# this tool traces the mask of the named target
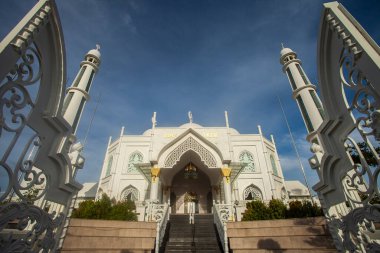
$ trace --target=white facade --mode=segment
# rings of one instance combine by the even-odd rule
[[[135,201],[141,221],[148,201],[170,204],[172,213],[187,213],[187,202],[190,195],[196,199],[196,212],[203,213],[211,212],[212,203],[220,203],[233,204],[244,209],[246,200],[257,198],[266,201],[273,199],[286,199],[286,192],[283,174],[274,142],[267,139],[263,136],[259,126],[259,134],[241,134],[233,128],[225,127],[203,127],[194,123],[190,123],[177,127],[155,127],[155,121],[152,128],[139,135],[124,135],[124,128],[118,139],[108,144],[100,179],[97,195],[98,199],[103,193],[117,200],[130,199]],[[196,171],[185,171],[191,164]]]
[[[78,208],[80,203],[87,200],[94,200],[95,198],[98,186],[98,183],[96,182],[89,182],[87,183],[83,183],[83,187],[78,193],[75,201],[75,205],[74,208]]]

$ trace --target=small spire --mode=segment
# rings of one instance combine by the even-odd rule
[[[281,43],[282,49],[284,49],[284,43]]]
[[[225,115],[226,127],[229,128],[229,124],[228,113],[229,112],[225,111]]]
[[[152,122],[152,129],[156,129],[155,128],[157,124],[156,117],[156,112],[153,113]]]
[[[96,50],[100,51],[100,45],[98,44],[96,44]]]
[[[189,123],[193,123],[193,118],[192,113],[190,110],[188,113],[189,121]]]

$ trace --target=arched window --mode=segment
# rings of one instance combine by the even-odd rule
[[[240,162],[245,164],[243,171],[244,172],[246,173],[253,172],[255,171],[253,155],[249,152],[247,151],[243,151],[239,156],[239,160]]]
[[[109,176],[110,175],[113,161],[113,156],[109,156],[111,157],[108,159],[107,169],[106,174],[105,176]]]
[[[121,200],[125,200],[125,201],[129,200],[131,201],[135,201],[139,200],[139,192],[134,186],[130,185],[129,186],[125,188],[121,195]]]
[[[274,159],[273,155],[270,155],[270,159],[272,167],[272,168],[274,175],[279,176],[278,173],[277,167]]]
[[[129,160],[128,164],[127,173],[138,173],[138,171],[135,165],[135,164],[144,162],[143,161],[143,156],[140,152],[136,151],[129,156]]]
[[[263,200],[262,194],[259,188],[258,188],[252,184],[246,188],[243,193],[243,196],[244,200]]]

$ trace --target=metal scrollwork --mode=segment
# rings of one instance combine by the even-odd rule
[[[375,229],[374,222],[380,222],[380,205],[366,205],[363,207],[354,209],[348,214],[343,218],[343,222],[341,228],[344,234],[343,241],[344,248],[351,252],[355,252],[358,250],[363,250],[359,247],[363,246],[367,252],[380,252],[380,244],[376,242],[371,240],[370,233],[374,233]]]
[[[42,75],[41,66],[41,58],[37,50],[32,46],[27,48],[23,54],[1,83],[0,90],[0,137],[8,146],[2,149],[0,153],[0,169],[4,171],[8,177],[6,186],[1,189],[0,201],[4,200],[8,197],[12,198],[15,193],[21,200],[28,201],[32,201],[42,197],[45,193],[46,183],[43,171],[34,167],[34,160],[42,143],[36,132],[30,138],[22,132],[26,128],[29,115],[35,104],[32,97],[37,97],[39,85],[37,83],[40,79]],[[15,148],[20,149],[20,145],[24,145],[20,154],[16,157],[9,158]],[[28,195],[27,191],[34,191],[34,193]],[[35,132],[29,128],[29,131]]]
[[[347,50],[343,48],[340,61],[340,72],[341,82],[345,88],[347,100],[352,100],[349,108],[348,109],[354,113],[356,120],[356,125],[358,130],[361,134],[366,136],[373,135],[378,142],[380,139],[380,103],[379,105],[380,97],[371,82],[367,79],[362,71],[357,67],[354,56]]]
[[[360,203],[367,204],[372,199],[376,196],[380,196],[378,186],[378,178],[380,171],[378,160],[378,156],[376,152],[371,143],[358,143],[350,137],[348,137],[345,145],[347,150],[349,154],[352,158],[354,163],[352,169],[346,175],[344,182],[347,187],[345,187],[346,195],[352,202],[356,203]],[[364,155],[362,149],[366,148],[368,154]],[[355,193],[359,196],[351,194],[353,188]],[[370,155],[373,161],[367,161],[371,158],[367,157]],[[371,163],[372,165],[368,164]]]
[[[1,137],[3,129],[9,132],[13,132],[17,133],[22,130],[26,123],[25,109],[27,106],[34,107],[34,105],[27,87],[37,82],[41,78],[42,72],[40,67],[41,63],[40,57],[36,49],[32,47],[28,47],[24,54],[20,58],[19,62],[15,64],[14,68],[10,71],[3,81],[0,87],[0,137]],[[6,116],[6,110],[10,112],[11,117],[8,119]]]
[[[49,214],[37,207],[26,203],[8,203],[0,207],[0,231],[5,230],[10,222],[15,222],[18,230],[22,231],[23,233],[16,235],[9,232],[7,236],[0,239],[0,247],[3,252],[34,252],[37,248],[42,249],[42,252],[47,252],[54,247],[55,243],[54,232],[62,223],[64,218],[63,214],[55,215],[55,213]]]
[[[342,223],[340,227],[343,234],[343,247],[351,252],[380,252],[380,245],[370,235],[375,231],[374,222],[380,222],[380,205],[377,205],[375,200],[379,197],[378,179],[380,171],[380,160],[378,152],[372,142],[380,141],[380,124],[379,117],[380,113],[379,106],[380,97],[373,85],[365,76],[363,72],[357,67],[355,56],[346,49],[342,49],[340,61],[340,73],[341,81],[348,106],[348,112],[351,113],[358,134],[355,138],[347,137],[345,144],[346,151],[352,162],[352,167],[347,172],[343,181],[344,188],[346,197],[357,206],[342,218]],[[363,141],[356,141],[357,137]],[[351,136],[356,136],[353,132]]]

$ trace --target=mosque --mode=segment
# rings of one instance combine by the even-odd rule
[[[138,213],[143,213],[146,204],[150,201],[169,204],[171,213],[187,213],[187,203],[191,201],[196,203],[196,213],[211,213],[212,203],[234,203],[238,206],[245,207],[245,202],[250,200],[257,199],[268,201],[272,199],[281,199],[286,200],[287,194],[283,175],[273,135],[270,140],[264,137],[259,125],[257,134],[240,134],[236,129],[229,127],[228,115],[225,111],[226,125],[222,127],[204,127],[193,122],[191,111],[189,113],[189,122],[178,127],[156,127],[156,112],[152,118],[152,128],[147,130],[141,135],[125,135],[123,128],[119,138],[113,141],[109,141],[101,174],[97,194],[98,199],[103,193],[117,200],[123,200],[127,199],[135,201]],[[143,216],[138,218],[143,221]]]

